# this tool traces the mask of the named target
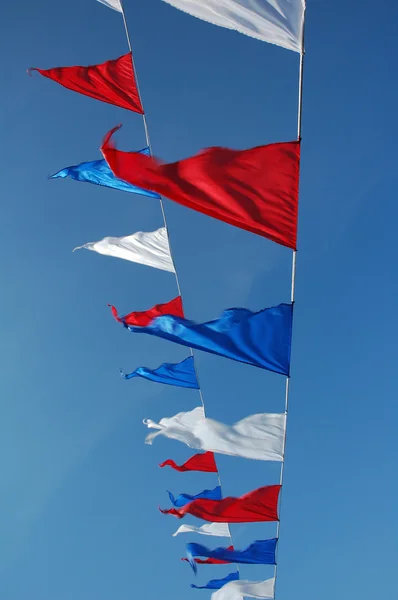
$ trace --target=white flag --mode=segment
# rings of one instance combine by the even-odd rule
[[[121,4],[119,0],[97,0],[106,6],[115,10],[122,13],[123,12]]]
[[[107,237],[97,242],[92,242],[76,248],[73,251],[84,248],[98,253],[123,259],[171,272],[175,272],[169,246],[167,232],[165,228],[161,228],[153,232],[138,232],[129,236],[117,238],[115,237]]]
[[[227,523],[207,523],[199,527],[191,525],[181,525],[173,535],[174,537],[182,533],[194,533],[212,536],[221,537],[230,537],[230,532],[229,527]]]
[[[298,52],[302,52],[302,39],[305,5],[305,0],[162,0],[169,4],[191,15],[216,25],[237,31],[248,36]]]
[[[148,427],[159,431],[148,434],[146,443],[151,444],[154,438],[160,435],[183,442],[191,448],[245,458],[269,461],[283,461],[283,451],[286,421],[286,414],[271,414],[265,413],[252,415],[243,419],[232,426],[226,425],[205,417],[203,407],[198,407],[189,412],[182,412],[172,417],[162,419],[157,423],[149,419],[143,421]]]
[[[244,600],[244,597],[255,598],[263,600],[270,600],[274,599],[274,593],[275,579],[273,578],[259,582],[252,582],[243,580],[239,581],[232,581],[226,584],[219,590],[212,594],[211,600]]]

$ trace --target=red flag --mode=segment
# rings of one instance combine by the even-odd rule
[[[190,458],[182,465],[178,466],[173,460],[169,459],[165,461],[159,465],[160,467],[169,466],[176,470],[180,472],[192,471],[211,472],[217,472],[217,468],[213,452],[207,452],[194,455]]]
[[[62,67],[45,70],[39,69],[29,69],[38,71],[42,75],[57,82],[67,88],[98,100],[124,108],[144,115],[135,79],[132,62],[132,55],[129,53],[114,60],[107,61],[99,65]]]
[[[160,509],[163,514],[171,514],[179,518],[183,518],[186,514],[190,514],[198,518],[212,522],[237,523],[275,521],[279,521],[277,511],[278,499],[281,486],[279,485],[261,487],[238,498],[232,497],[228,497],[222,500],[197,499],[192,501],[181,508],[164,510]]]
[[[217,559],[212,558],[202,559],[194,558],[194,562],[198,564],[230,564],[229,561],[225,561]],[[232,551],[234,550],[234,546],[230,546],[226,549]],[[183,558],[180,560],[184,561],[189,562],[188,558]]]
[[[184,318],[181,295],[166,303],[157,305],[146,311],[139,311],[130,313],[122,317],[118,316],[117,310],[114,306],[110,305],[113,315],[118,322],[124,322],[126,325],[146,327],[152,320],[161,315],[171,315]]]
[[[245,150],[234,150],[218,147],[209,148],[192,157],[171,164],[162,164],[155,159],[138,153],[118,151],[110,140],[117,127],[108,133],[104,140],[101,150],[115,176],[134,185],[157,192],[182,205],[235,226],[265,237],[289,248],[296,249],[297,231],[300,142],[277,143]]]

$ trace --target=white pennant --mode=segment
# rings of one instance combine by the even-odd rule
[[[117,238],[115,237],[107,237],[97,242],[92,242],[76,248],[73,251],[84,248],[101,254],[115,257],[138,263],[171,272],[175,272],[171,256],[166,228],[161,228],[153,232],[138,232],[129,236]]]
[[[230,533],[229,528],[227,523],[207,523],[199,527],[191,525],[181,525],[173,535],[174,537],[182,533],[194,533],[212,536],[221,537],[230,537]]]
[[[123,11],[121,4],[119,0],[97,0],[106,6],[117,11],[122,13]]]
[[[193,16],[219,26],[234,30],[254,38],[298,52],[302,52],[302,36],[304,20],[305,0],[162,0],[169,4]]]
[[[198,407],[189,412],[182,412],[170,418],[162,418],[158,424],[150,419],[143,420],[145,425],[158,431],[149,434],[146,439],[146,443],[151,444],[154,438],[160,435],[183,442],[191,448],[245,458],[269,461],[283,461],[283,451],[286,422],[286,414],[273,414],[263,413],[250,416],[230,426],[205,417],[203,407]]]
[[[211,600],[242,600],[246,597],[255,598],[263,600],[273,600],[274,596],[275,578],[270,579],[259,582],[252,582],[243,580],[239,581],[232,581],[226,584],[219,590],[212,594]]]

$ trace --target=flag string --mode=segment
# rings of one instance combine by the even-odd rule
[[[138,93],[142,107],[144,107],[137,74],[132,48],[131,40],[126,17],[122,0],[119,0],[121,8],[122,15],[127,41],[132,60],[133,71]],[[169,241],[170,253],[174,269],[175,280],[177,289],[183,306],[183,298],[178,274],[172,250],[169,233],[168,225],[164,205],[163,199],[161,196],[159,200],[164,226],[167,233],[167,237]],[[153,155],[152,150],[145,110],[142,115],[146,144],[149,149],[151,156]],[[199,388],[198,391],[201,404],[204,412],[204,416],[206,417],[206,410],[202,391],[197,371],[195,360],[193,361],[195,373]],[[218,466],[217,467],[217,474],[218,484],[222,492],[222,484]],[[227,524],[231,546],[234,546],[230,525]],[[194,352],[192,348],[189,347],[190,355],[194,360]],[[234,565],[238,574],[239,574],[239,565]]]

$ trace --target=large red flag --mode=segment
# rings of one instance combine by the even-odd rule
[[[138,153],[118,151],[110,140],[117,127],[108,133],[104,140],[101,150],[112,171],[118,178],[137,186],[157,192],[182,205],[235,226],[257,234],[296,250],[300,147],[300,141],[272,144],[245,150],[234,150],[218,147],[209,148],[192,157],[171,164],[162,164],[155,159]]]
[[[118,322],[122,322],[131,326],[139,326],[146,327],[155,318],[162,315],[171,315],[184,318],[181,295],[166,303],[157,305],[146,311],[140,311],[132,312],[122,317],[119,318],[117,310],[114,306],[110,305],[113,315]]]
[[[33,68],[29,70],[36,70],[42,75],[57,82],[67,88],[98,100],[124,108],[140,114],[144,114],[137,87],[132,64],[132,55],[129,53],[114,60],[107,61],[99,65],[62,67],[45,70]]]
[[[192,471],[211,472],[217,472],[217,468],[213,452],[206,452],[204,453],[196,454],[189,458],[185,463],[180,466],[176,464],[174,460],[169,459],[165,461],[159,465],[160,467],[169,466],[176,470],[180,472]]]
[[[220,500],[198,499],[191,501],[183,507],[176,509],[174,508],[166,510],[160,509],[163,514],[170,514],[182,519],[186,514],[190,514],[196,517],[211,522],[238,523],[272,521],[278,521],[277,507],[279,494],[281,486],[279,485],[261,487],[238,498],[230,497]]]

